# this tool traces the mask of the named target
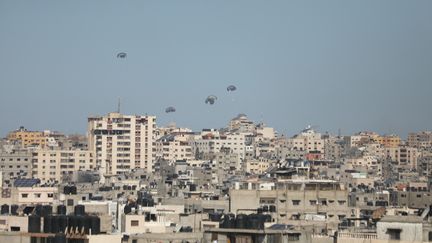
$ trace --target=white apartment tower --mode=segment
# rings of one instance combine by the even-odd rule
[[[119,174],[137,168],[146,169],[144,170],[151,174],[155,156],[153,150],[155,141],[156,121],[156,116],[125,115],[118,113],[109,113],[108,115],[100,117],[92,117],[88,118],[88,129],[89,149],[95,152],[96,164],[101,173],[106,176]]]

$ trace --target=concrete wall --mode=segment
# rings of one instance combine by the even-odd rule
[[[377,234],[379,239],[389,240],[389,234],[387,234],[387,230],[390,229],[401,229],[400,236],[400,240],[403,241],[407,241],[412,242],[414,241],[421,242],[423,237],[423,230],[422,223],[413,223],[391,222],[380,222],[377,226]]]

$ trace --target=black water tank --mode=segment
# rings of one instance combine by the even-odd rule
[[[148,200],[148,207],[153,207],[154,205],[154,200],[155,199],[151,198],[149,199]]]
[[[54,243],[55,239],[55,237],[53,236],[48,236],[46,239],[46,243]]]
[[[77,187],[75,186],[70,186],[70,192],[72,195],[76,195],[77,193]]]
[[[56,234],[54,237],[54,239],[53,243],[66,243],[66,235],[62,233],[58,233],[60,234]]]
[[[56,217],[58,222],[58,232],[61,233],[65,232],[65,230],[68,226],[68,221],[69,217],[64,215],[60,215]]]
[[[84,216],[85,214],[85,206],[83,205],[76,205],[74,208],[74,214],[77,216]]]
[[[269,210],[269,209],[268,205],[264,205],[263,208],[263,212],[268,212]]]
[[[90,216],[84,216],[84,229],[85,234],[89,234],[91,226],[91,220]]]
[[[189,191],[193,192],[191,191],[196,191],[196,185],[194,184],[190,184],[189,189]]]
[[[263,212],[263,208],[259,207],[258,209],[257,207],[257,212],[258,214],[262,214]]]
[[[52,233],[52,216],[45,216],[47,217],[43,217],[43,232],[46,233]]]
[[[235,220],[235,224],[236,228],[242,229],[246,229],[248,224],[247,225],[248,220],[248,216],[243,214],[239,214],[239,216],[238,214]]]
[[[1,206],[1,211],[0,209],[1,215],[8,215],[10,213],[9,209],[10,209],[8,204],[4,204],[2,205]]]
[[[267,222],[272,222],[272,218],[271,215],[267,214],[265,215],[264,216],[264,221]]]
[[[69,186],[64,186],[63,191],[63,193],[67,195],[71,194],[71,191]]]
[[[11,214],[14,215],[18,215],[18,213],[19,205],[13,204],[15,205],[11,205]]]
[[[213,222],[220,222],[222,217],[222,215],[218,213],[209,213],[209,219]]]
[[[33,214],[38,216],[42,216],[42,214],[43,206],[39,204],[37,205],[36,205],[34,209]]]
[[[43,208],[42,209],[41,216],[44,217],[52,215],[52,206],[50,205],[45,205],[41,207]]]
[[[51,233],[59,233],[61,232],[59,228],[59,216],[50,216],[51,218]]]
[[[125,205],[124,210],[124,214],[129,214],[132,210],[130,205],[128,204],[129,205]]]
[[[127,190],[128,189],[127,185],[123,185],[123,190]]]
[[[32,215],[30,216],[28,216],[28,232],[31,233],[40,233],[41,231],[41,218],[40,216]]]
[[[90,216],[90,220],[91,222],[90,224],[91,234],[100,234],[100,218],[97,216]]]
[[[83,216],[70,216],[69,219],[68,224],[69,228],[72,228],[75,232],[78,229],[80,233],[82,230],[82,229],[85,225],[85,217]]]
[[[274,205],[270,205],[269,208],[269,212],[276,212],[276,206]]]
[[[236,224],[235,226],[235,216],[232,214],[227,214],[225,215],[224,215],[221,224],[220,222],[220,227],[223,228],[235,228]]]
[[[64,205],[58,205],[57,208],[57,215],[66,215],[67,213],[67,207]]]
[[[247,228],[250,229],[255,229],[257,230],[264,229],[264,220],[263,215],[255,214],[251,214],[250,216],[249,214]]]

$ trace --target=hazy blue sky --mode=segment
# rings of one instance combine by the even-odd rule
[[[432,1],[381,0],[341,1],[263,1],[242,0],[194,1],[144,1],[105,0],[95,1],[14,1],[0,0],[0,135],[4,136],[8,131],[23,125],[31,129],[49,129],[72,133],[85,133],[88,115],[101,114],[116,110],[118,96],[122,98],[122,112],[127,113],[156,115],[161,126],[175,120],[179,125],[197,129],[205,127],[222,127],[238,113],[246,113],[252,120],[263,121],[290,136],[308,124],[320,125],[320,130],[336,133],[339,127],[345,134],[363,130],[372,130],[382,133],[394,132],[404,135],[410,131],[432,129]],[[205,97],[210,94],[218,95],[219,99],[214,106],[204,104]],[[235,93],[227,93],[225,87],[232,83],[239,88]],[[166,106],[176,106],[177,113],[164,114]],[[128,52],[128,59],[116,59],[117,52]]]

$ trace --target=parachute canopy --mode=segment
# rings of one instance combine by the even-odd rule
[[[123,52],[121,52],[117,54],[117,58],[126,58],[127,57],[127,53]]]
[[[217,99],[217,97],[213,95],[210,95],[206,98],[205,103],[208,104],[213,105]]]
[[[232,85],[230,85],[227,87],[227,91],[229,91],[227,92],[234,91],[237,89],[236,86]]]
[[[167,107],[165,110],[166,113],[169,113],[177,111],[176,110],[174,107],[170,106],[171,107]]]

